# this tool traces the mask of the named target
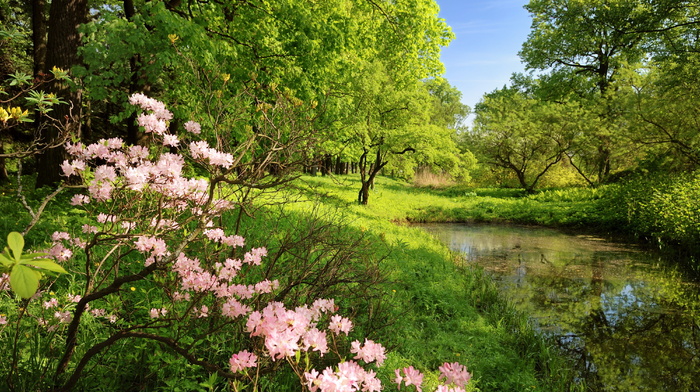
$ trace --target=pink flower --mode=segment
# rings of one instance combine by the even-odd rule
[[[61,168],[64,176],[79,175],[83,171],[84,171],[86,166],[84,161],[80,160],[76,160],[70,161],[66,160],[61,164]]]
[[[165,136],[164,134],[163,144],[166,146],[170,146],[174,147],[178,146],[179,142],[178,136],[170,134],[166,134]]]
[[[303,335],[302,339],[304,347],[303,350],[307,351],[311,348],[316,351],[317,351],[322,355],[329,351],[327,341],[326,333],[321,331],[316,328],[311,328]]]
[[[8,273],[4,273],[0,275],[0,291],[6,291],[10,289],[10,277]]]
[[[349,319],[342,317],[339,315],[335,315],[331,317],[331,322],[329,328],[334,334],[338,335],[342,332],[348,335],[350,330],[352,329],[352,323]]]
[[[72,241],[73,245],[76,247],[83,249],[86,247],[87,243],[83,239],[79,238],[73,238]]]
[[[94,177],[95,181],[99,182],[104,181],[108,181],[113,182],[117,178],[117,174],[113,166],[101,165],[96,167],[94,173]]]
[[[138,125],[144,128],[147,133],[154,133],[160,135],[166,134],[167,129],[167,125],[165,121],[159,118],[154,114],[140,114],[137,118]]]
[[[201,132],[201,125],[198,123],[193,121],[189,121],[184,124],[185,129],[189,132],[195,134],[200,134]]]
[[[137,250],[143,253],[150,251],[152,256],[161,257],[167,255],[167,246],[164,240],[155,237],[145,236],[139,236],[134,244]]]
[[[52,247],[48,252],[49,256],[53,257],[56,261],[65,261],[71,258],[73,254],[71,250],[66,248],[62,243],[55,243]]]
[[[316,318],[319,318],[322,313],[327,313],[336,311],[337,308],[334,302],[334,299],[316,299],[312,305],[312,309],[314,312]]]
[[[55,241],[66,240],[70,240],[70,235],[66,232],[59,232],[57,231],[52,234],[52,241],[57,242]]]
[[[96,219],[98,223],[105,223],[109,222],[110,223],[114,223],[116,220],[116,216],[112,215],[105,214],[103,213],[98,214],[98,215]]]
[[[278,280],[273,281],[265,280],[255,284],[254,288],[255,292],[259,293],[260,294],[271,293],[279,284]]]
[[[305,373],[306,385],[312,392],[320,391],[327,392],[351,392],[358,391],[377,392],[381,390],[381,383],[376,377],[376,373],[370,371],[366,371],[352,360],[338,364],[338,370],[334,371],[331,367],[327,368],[321,373],[315,370]]]
[[[244,350],[236,354],[233,354],[229,361],[231,371],[235,373],[236,372],[243,370],[247,368],[252,368],[257,366],[257,357],[255,354],[251,353],[246,350]]]
[[[381,366],[386,358],[385,351],[384,347],[379,344],[374,342],[371,340],[365,339],[364,345],[361,345],[359,341],[355,341],[351,343],[351,353],[356,354],[355,359],[360,359],[368,363],[376,361],[377,366]]]
[[[252,249],[244,255],[243,263],[254,265],[260,265],[263,257],[267,255],[267,249],[263,247],[259,248],[254,248]]]
[[[245,241],[243,237],[236,235],[232,235],[232,236],[221,237],[221,242],[225,245],[235,247],[240,247],[244,246]]]
[[[68,298],[71,302],[78,303],[82,298],[82,296],[78,295],[68,294]]]
[[[166,310],[168,309],[162,308],[160,309],[152,308],[149,313],[150,317],[155,319],[166,315],[168,311]]]
[[[76,194],[71,199],[71,200],[70,204],[76,206],[86,204],[90,202],[90,198],[86,195]]]
[[[101,182],[93,181],[88,188],[91,197],[92,197],[98,201],[105,201],[111,199],[111,193],[115,187],[111,183],[107,182]]]
[[[106,144],[108,148],[113,150],[121,148],[123,144],[123,140],[120,138],[111,138],[106,140]]]
[[[85,223],[82,227],[82,232],[87,234],[88,233],[96,233],[100,230],[97,227],[86,224]],[[98,218],[99,220],[99,217]]]
[[[1,315],[0,316],[0,325],[4,325],[8,323],[8,321],[6,317],[7,316]]]
[[[224,236],[225,238],[225,233],[222,229],[218,228],[216,229],[208,229],[204,231],[204,235],[208,238],[213,241],[219,242]]]
[[[400,388],[402,380],[406,386],[411,385],[415,385],[417,392],[422,392],[421,385],[423,381],[423,374],[411,366],[400,369],[395,369],[396,376],[395,381],[398,384],[399,390]],[[404,377],[401,377],[400,373],[402,370],[404,374]]]
[[[185,293],[183,294],[177,291],[173,293],[172,298],[173,300],[178,302],[181,301],[189,301],[190,299],[190,295],[189,293]]]
[[[66,151],[71,155],[74,155],[79,156],[83,154],[85,149],[85,146],[81,143],[79,142],[75,144],[70,143],[72,142],[67,142],[65,146]]]
[[[57,306],[58,304],[58,302],[56,298],[52,298],[52,299],[43,303],[43,307],[46,309],[49,309]]]
[[[129,158],[133,161],[136,161],[146,159],[149,157],[149,153],[148,149],[144,146],[136,145],[132,146],[130,146],[128,150],[128,154]]]
[[[142,109],[152,111],[156,117],[162,120],[169,120],[173,118],[172,113],[168,111],[163,103],[154,99],[148,97],[140,93],[136,93],[129,98],[129,102],[133,105],[139,105]]]
[[[446,383],[450,384],[454,384],[459,387],[464,387],[468,383],[471,378],[471,374],[467,370],[465,366],[457,362],[451,363],[445,363],[439,367],[440,373],[441,371],[440,379],[444,379]]]
[[[111,157],[112,151],[104,144],[104,139],[96,143],[90,144],[86,149],[85,153],[86,157],[93,158],[98,158],[107,160]]]
[[[58,311],[54,313],[54,317],[57,318],[60,323],[67,323],[71,321],[72,319],[72,315],[70,311],[59,312]]]

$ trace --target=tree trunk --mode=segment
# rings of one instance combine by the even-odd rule
[[[78,27],[87,21],[88,5],[86,0],[52,0],[49,16],[46,63],[46,69],[52,69],[54,66],[66,70],[79,63],[78,49],[81,44]],[[81,92],[72,90],[67,83],[53,83],[52,92],[69,104],[56,105],[52,114],[63,126],[70,127],[76,136],[80,136]],[[37,172],[36,187],[47,186],[54,186],[62,180],[60,173],[60,165],[67,156],[63,147],[48,149],[37,157]],[[59,135],[59,129],[46,121],[43,121],[44,125],[41,137],[43,143],[49,144],[54,142]]]
[[[324,176],[328,175],[332,173],[333,162],[332,157],[329,153],[327,156],[326,154],[324,158],[322,161],[322,175]]]
[[[140,70],[139,63],[140,59],[138,53],[129,59],[130,74],[129,93],[128,91],[129,96],[140,91],[139,90],[139,76]],[[138,126],[136,113],[133,113],[127,121],[127,135],[126,140],[127,144],[136,145],[143,141],[142,135]],[[135,7],[132,0],[124,0],[123,5],[126,18],[131,21],[135,15]]]
[[[46,38],[47,29],[45,16],[46,6],[46,0],[31,0],[32,14],[32,31],[33,53],[33,73],[35,77],[46,71],[45,65],[47,52],[47,36]]]
[[[384,167],[389,162],[382,162],[381,146],[378,146],[375,158],[375,162],[371,164],[368,173],[366,169],[366,157],[367,153],[366,149],[361,157],[360,162],[361,183],[362,185],[358,195],[358,202],[363,205],[368,205],[369,192],[370,188],[374,190],[374,181],[377,175]]]
[[[336,158],[335,166],[334,171],[336,175],[340,175],[343,174],[343,162],[341,161],[341,157],[339,154]]]

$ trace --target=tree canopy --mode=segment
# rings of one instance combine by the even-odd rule
[[[306,149],[306,167],[317,166],[322,159],[359,164],[367,154],[383,157],[372,162],[374,172],[395,161],[396,170],[409,177],[418,164],[457,174],[461,158],[454,142],[458,125],[469,109],[459,102],[461,94],[440,77],[444,70],[439,51],[454,38],[450,28],[438,15],[439,8],[434,0],[331,0],[327,1],[261,0],[230,2],[183,0],[166,2],[137,0],[107,1],[66,0],[50,2],[51,9],[41,0],[35,0],[31,7],[19,8],[10,0],[0,3],[3,19],[21,19],[19,34],[25,37],[6,60],[20,68],[42,60],[30,59],[20,53],[26,47],[49,45],[49,54],[60,45],[70,45],[59,51],[68,61],[49,60],[47,64],[73,69],[73,89],[55,92],[74,105],[70,114],[75,116],[85,142],[122,135],[129,143],[148,143],[135,121],[135,113],[126,98],[135,93],[143,93],[168,103],[174,114],[171,127],[190,119],[198,121],[209,141],[232,148],[247,136],[260,131],[263,123],[279,119],[279,137],[290,137],[291,128],[306,128],[316,141]],[[38,162],[42,173],[49,175],[61,160],[60,152],[54,157],[47,156]],[[45,23],[34,23],[32,31],[25,29],[32,14]],[[53,176],[39,183],[53,183]],[[34,33],[34,41],[29,40],[28,33]],[[48,35],[40,30],[48,25]]]
[[[560,158],[556,165],[564,165],[591,185],[614,181],[626,175],[654,170],[693,170],[698,167],[697,127],[695,117],[696,89],[692,82],[698,74],[697,37],[700,25],[697,3],[692,1],[639,0],[531,0],[525,7],[533,17],[531,31],[519,54],[530,73],[513,75],[510,87],[487,94],[477,108],[476,138],[469,138],[473,148],[484,152],[485,162],[495,166],[510,167],[513,175],[520,179],[525,168],[539,172],[522,160],[523,153],[533,159],[535,151],[548,151],[552,159]],[[540,137],[547,128],[532,118],[541,118],[543,108],[566,110],[546,121],[561,130],[570,129],[560,151],[550,148],[553,139]],[[520,186],[528,189],[533,186],[519,179]],[[542,157],[538,160],[545,169],[547,160]]]

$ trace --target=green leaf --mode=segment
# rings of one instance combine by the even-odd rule
[[[16,232],[12,232],[8,234],[7,240],[9,248],[12,250],[15,260],[19,261],[21,257],[22,251],[24,247],[24,241],[23,237],[20,233]]]
[[[27,299],[34,295],[38,289],[41,274],[37,271],[29,267],[17,263],[13,268],[10,277],[10,285],[13,291],[21,297]]]
[[[22,255],[21,259],[34,259],[48,255],[48,253],[42,252],[37,252],[35,253],[31,253]]]
[[[61,273],[67,273],[63,267],[51,260],[45,259],[33,259],[31,260],[26,260],[21,262],[22,265],[30,265],[40,269]]]
[[[12,266],[15,262],[10,256],[8,248],[5,248],[5,252],[1,253],[0,254],[0,263],[8,268]]]

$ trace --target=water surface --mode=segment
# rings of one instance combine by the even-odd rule
[[[479,265],[494,275],[500,286],[521,310],[529,314],[538,329],[551,338],[576,361],[580,376],[592,391],[700,391],[700,319],[698,311],[698,285],[681,277],[667,262],[635,246],[610,242],[594,236],[568,234],[552,229],[520,226],[490,225],[431,224],[422,226],[454,250],[463,254],[466,262]]]

